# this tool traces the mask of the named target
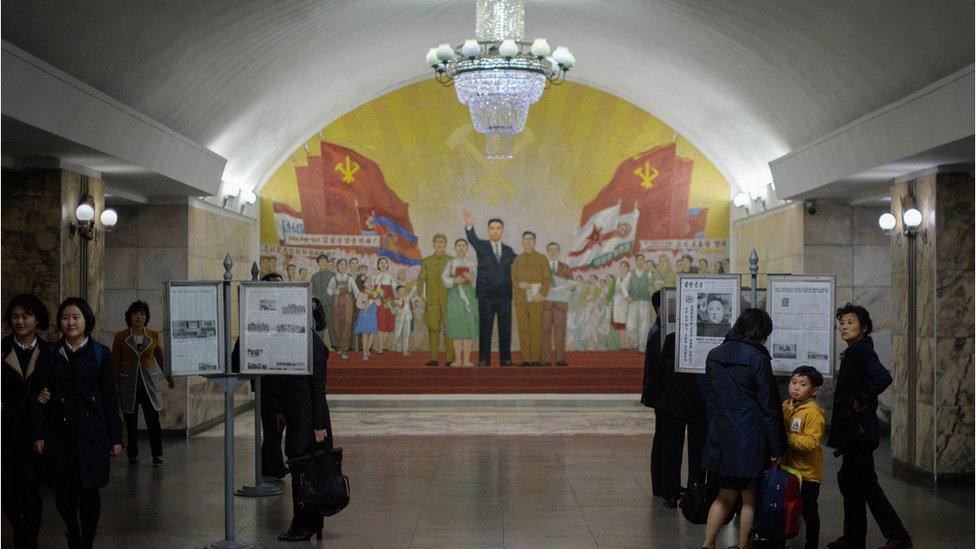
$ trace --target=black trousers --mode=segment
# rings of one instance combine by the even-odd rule
[[[491,344],[493,327],[496,317],[498,321],[499,343],[500,358],[501,362],[511,361],[511,324],[512,302],[510,297],[478,297],[479,315],[479,362],[491,362]]]
[[[908,539],[909,535],[900,519],[878,482],[873,459],[874,447],[857,447],[844,450],[842,454],[842,464],[838,474],[838,483],[843,499],[844,511],[843,538],[850,543],[863,547],[866,541],[867,522],[865,505],[869,508],[885,539]]]
[[[138,457],[138,409],[142,409],[150,439],[152,457],[162,457],[162,438],[159,414],[154,408],[142,382],[138,380],[136,400],[132,413],[123,413],[128,442],[127,453],[129,458]]]
[[[284,459],[282,452],[282,432],[278,427],[278,413],[284,413],[282,402],[282,397],[275,384],[266,379],[262,384],[261,405],[262,441],[261,453],[262,457],[262,475],[278,477],[283,476],[286,471]]]
[[[659,475],[661,479],[659,487],[661,496],[668,499],[680,497],[681,488],[681,469],[687,429],[688,459],[687,486],[701,476],[701,461],[707,433],[707,425],[705,421],[689,421],[683,418],[660,411],[657,412],[655,440],[660,439],[659,447]],[[655,455],[652,447],[652,463]],[[652,476],[652,491],[654,482]]]
[[[660,448],[663,438],[660,433],[659,422],[659,417],[656,412],[655,417],[655,430],[652,442],[651,465],[651,483],[653,496],[662,496],[661,487],[663,478],[661,469]]]
[[[818,501],[821,485],[820,483],[803,480],[801,488],[802,512],[805,530],[805,549],[817,549],[819,545],[820,521],[818,506]]]
[[[2,500],[3,513],[11,525],[14,549],[36,549],[42,514],[42,503],[37,484],[31,483],[19,485],[15,482],[9,482],[5,480],[2,492]]]
[[[82,489],[80,483],[80,479],[76,473],[75,478],[65,481],[55,489],[55,505],[66,526],[69,548],[92,549],[100,516],[100,495],[98,489]]]

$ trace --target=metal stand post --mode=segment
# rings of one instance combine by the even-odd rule
[[[244,381],[232,372],[232,351],[231,332],[232,320],[231,299],[232,261],[228,253],[223,263],[225,269],[223,285],[224,314],[225,372],[221,375],[207,376],[224,391],[224,453],[225,530],[224,539],[207,544],[207,549],[260,549],[260,546],[247,542],[235,540],[233,487],[234,473],[234,392]]]
[[[244,497],[265,497],[282,495],[285,490],[275,485],[262,483],[262,426],[261,403],[262,383],[261,376],[253,376],[254,388],[254,448],[255,476],[254,485],[245,485],[235,491],[236,495]],[[251,274],[252,281],[257,281],[259,272],[256,262],[252,263]]]
[[[757,287],[758,285],[759,257],[755,249],[753,249],[750,254],[749,259],[749,268],[751,280],[751,301],[753,309],[758,307]]]

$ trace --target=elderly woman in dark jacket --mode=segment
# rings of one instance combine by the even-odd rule
[[[827,443],[843,460],[838,476],[838,484],[843,497],[844,511],[843,536],[827,545],[833,549],[864,547],[867,527],[865,506],[869,507],[887,542],[884,547],[912,547],[911,539],[902,522],[880,487],[874,467],[873,454],[879,443],[879,428],[877,415],[878,397],[892,382],[890,374],[881,363],[874,349],[870,335],[873,325],[868,311],[863,307],[848,303],[836,312],[840,336],[849,345],[841,355],[841,364],[836,381],[831,430]]]
[[[770,355],[764,345],[773,327],[768,313],[759,309],[746,309],[740,316],[723,343],[708,354],[706,366],[707,382],[705,389],[709,423],[703,465],[709,472],[718,473],[720,492],[709,510],[704,547],[713,548],[718,532],[741,493],[742,503],[739,528],[740,547],[747,547],[754,514],[756,481],[771,459],[774,463],[782,456],[785,444],[781,402],[772,372]]]
[[[34,405],[34,428],[35,451],[44,456],[44,463],[55,489],[55,504],[67,528],[68,547],[92,548],[100,514],[100,500],[99,489],[108,483],[111,457],[121,454],[121,425],[111,351],[92,337],[95,324],[95,317],[86,301],[74,296],[63,301],[58,310],[57,320],[62,339],[55,344],[47,368],[37,372],[39,385],[49,390],[50,399],[47,403]]]
[[[36,372],[45,369],[50,355],[50,344],[38,335],[38,331],[47,331],[49,324],[48,310],[36,296],[29,294],[19,294],[11,300],[4,311],[4,318],[11,333],[2,339],[2,365],[0,369],[0,387],[2,391],[2,468],[2,491],[3,513],[11,524],[15,549],[36,548],[42,513],[42,501],[38,489],[40,478],[40,465],[38,456],[32,451],[33,441],[31,430],[31,408],[41,389]]]

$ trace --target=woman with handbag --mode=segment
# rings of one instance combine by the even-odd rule
[[[705,401],[707,405],[708,429],[702,466],[710,473],[717,474],[720,491],[709,509],[703,548],[713,549],[718,533],[736,502],[741,495],[742,507],[739,516],[739,547],[747,548],[754,515],[757,481],[771,459],[775,464],[783,454],[785,446],[781,401],[771,368],[771,358],[764,344],[772,331],[772,321],[765,311],[758,309],[745,309],[732,327],[722,344],[709,352],[706,361]]]
[[[162,346],[158,332],[147,327],[150,317],[149,305],[142,301],[134,301],[125,311],[125,321],[128,328],[115,334],[112,348],[120,405],[125,422],[128,460],[130,464],[138,464],[138,413],[137,406],[141,407],[149,435],[153,465],[162,464],[162,438],[159,414],[163,404],[162,386],[165,381],[171,390],[174,386],[173,378],[165,375],[163,369],[164,360]]]
[[[55,505],[67,528],[68,548],[90,549],[93,545],[100,514],[100,488],[106,486],[109,480],[110,458],[122,452],[122,433],[111,351],[92,337],[95,324],[95,316],[86,300],[71,296],[60,304],[56,318],[62,338],[54,347],[46,367],[37,372],[39,386],[47,388],[50,394],[49,402],[34,405],[34,449],[44,457],[44,463],[55,490]]]
[[[30,422],[32,406],[41,389],[36,372],[45,368],[50,356],[50,344],[37,334],[48,329],[49,317],[47,309],[37,297],[31,294],[19,294],[11,300],[4,311],[4,319],[11,333],[2,339],[2,364],[0,372],[0,387],[2,391],[2,468],[2,489],[3,513],[10,523],[13,535],[13,544],[16,549],[36,549],[42,514],[42,501],[38,488],[41,472],[38,456],[32,450]]]
[[[319,337],[313,337],[313,370],[311,376],[282,376],[283,389],[290,397],[282,401],[286,427],[285,452],[290,462],[311,452],[316,444],[330,445],[331,424],[326,395],[326,374],[329,351]],[[293,517],[288,531],[279,535],[277,540],[287,542],[308,541],[314,534],[318,540],[322,538],[323,520],[322,516],[300,509],[298,503],[298,481],[293,474],[292,483]],[[325,329],[325,311],[318,299],[313,299],[313,315],[316,333]]]

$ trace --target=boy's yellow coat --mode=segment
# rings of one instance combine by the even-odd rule
[[[787,434],[787,448],[784,464],[797,470],[801,475],[803,480],[822,483],[823,475],[823,453],[821,447],[824,435],[825,417],[823,409],[812,399],[802,403],[794,404],[790,398],[782,403],[784,422]]]

